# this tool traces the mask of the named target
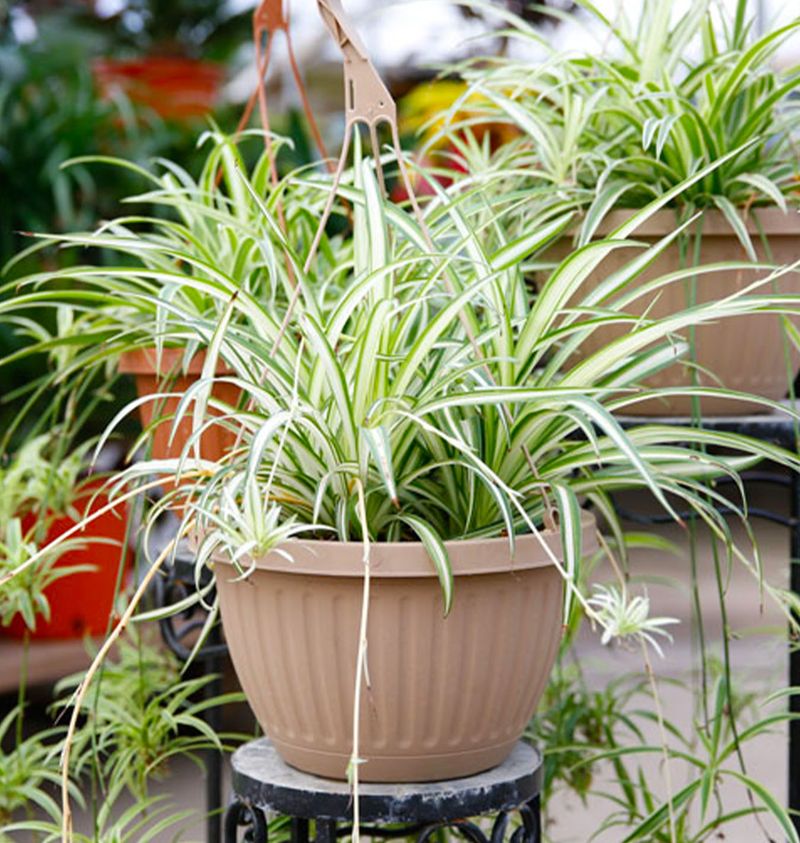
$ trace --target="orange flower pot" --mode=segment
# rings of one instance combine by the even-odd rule
[[[217,100],[224,74],[223,69],[216,64],[180,57],[151,56],[132,60],[99,59],[94,62],[92,68],[95,79],[104,98],[112,98],[117,91],[121,92],[133,102],[145,106],[165,118],[180,121],[204,116],[212,110]]]
[[[192,433],[192,416],[183,417],[173,434],[173,420],[183,395],[200,377],[205,358],[204,352],[194,355],[184,373],[181,366],[184,349],[163,349],[159,363],[155,349],[149,348],[125,352],[120,358],[119,372],[134,375],[138,397],[155,396],[161,393],[172,393],[171,397],[161,399],[155,398],[140,405],[139,412],[143,427],[150,429],[152,459],[160,460],[179,458]],[[199,445],[200,455],[204,460],[217,461],[235,445],[236,433],[223,424],[212,424],[202,434]],[[212,392],[213,397],[233,407],[238,404],[242,390],[233,384],[221,382],[214,385]],[[231,371],[220,366],[217,371],[218,376]],[[212,408],[208,409],[211,414],[220,415]]]

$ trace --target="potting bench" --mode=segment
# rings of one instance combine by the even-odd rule
[[[359,797],[361,833],[373,838],[415,837],[418,843],[425,843],[441,830],[453,829],[472,843],[503,843],[506,839],[518,843],[541,843],[539,802],[542,774],[542,756],[536,749],[520,740],[504,764],[484,773],[452,781],[412,784],[361,784]],[[352,792],[348,783],[321,778],[295,770],[283,762],[267,738],[261,738],[240,747],[232,757],[234,796],[225,816],[225,843],[237,843],[242,830],[247,843],[268,843],[268,815],[274,812],[288,819],[291,843],[332,843],[352,832],[353,812]],[[491,822],[478,820],[488,815],[496,815]]]

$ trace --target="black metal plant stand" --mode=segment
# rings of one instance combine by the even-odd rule
[[[542,758],[538,750],[520,741],[506,762],[490,771],[470,777],[443,782],[412,784],[362,784],[360,790],[361,834],[385,839],[414,836],[419,843],[425,843],[439,830],[452,829],[473,843],[542,843],[539,798],[542,775]],[[234,796],[225,816],[224,843],[268,843],[268,813],[275,812],[289,818],[292,843],[331,843],[353,832],[353,801],[349,784],[305,774],[285,764],[267,738],[261,738],[240,747],[232,757]],[[488,815],[496,815],[492,822],[475,820]]]
[[[788,415],[776,412],[772,414],[741,416],[707,417],[699,419],[669,417],[657,418],[629,417],[619,420],[627,427],[651,423],[685,427],[698,426],[707,430],[741,434],[794,451],[798,448],[798,424]],[[783,488],[788,496],[788,516],[769,510],[749,507],[748,516],[764,519],[787,527],[789,531],[790,588],[793,593],[800,594],[800,478],[796,472],[785,473],[768,466],[765,470],[754,470],[743,475],[746,482],[762,483]],[[792,693],[789,697],[789,709],[792,716],[789,721],[788,764],[788,805],[796,831],[800,832],[800,695]],[[793,636],[789,658],[789,681],[791,687],[800,687],[800,643]],[[662,523],[672,520],[670,515],[656,516],[643,515],[617,507],[619,514],[638,523]]]

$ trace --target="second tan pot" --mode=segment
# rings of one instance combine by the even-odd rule
[[[182,419],[170,441],[173,420],[183,394],[200,378],[205,357],[204,352],[195,354],[184,372],[181,367],[184,349],[170,348],[161,350],[160,366],[155,348],[146,348],[126,352],[120,357],[119,372],[134,375],[138,395],[142,397],[167,392],[181,394],[163,399],[155,399],[142,403],[139,408],[142,425],[146,428],[151,427],[151,458],[159,460],[178,458],[192,433],[192,419],[190,414]],[[200,454],[203,459],[218,461],[235,443],[236,435],[234,431],[222,424],[212,424],[204,431],[200,439]],[[214,385],[212,395],[234,408],[239,402],[241,390],[233,384],[222,382]],[[217,374],[229,373],[224,369],[220,369]]]
[[[775,400],[784,399],[798,364],[798,357],[793,353],[791,372],[787,371],[786,342],[780,317],[769,313],[728,318],[700,326],[695,330],[695,357],[697,364],[715,375],[718,380],[699,373],[699,385],[719,386]],[[760,239],[756,216],[769,243],[772,264],[783,265],[800,260],[800,213],[785,214],[777,208],[753,210],[747,225],[759,259],[767,261]],[[707,210],[702,217],[700,264],[748,260],[745,251],[721,213]],[[765,276],[765,271],[715,272],[699,277],[696,284],[696,303],[721,299]],[[678,282],[660,289],[659,296],[646,301],[642,298],[626,311],[633,314],[660,317],[683,310],[688,306],[688,283]],[[674,397],[637,403],[626,409],[626,413],[651,416],[688,416],[692,414],[691,398]],[[631,235],[632,239],[652,244],[676,228],[676,217],[673,211],[665,210],[657,213]],[[766,412],[765,408],[757,403],[708,397],[700,401],[703,415],[714,416]],[[645,281],[679,270],[682,266],[679,246],[675,241],[639,276]],[[692,386],[692,371],[680,361],[647,381],[649,387]],[[605,258],[588,283],[605,278],[632,260],[636,253],[630,249],[617,249]],[[595,352],[623,331],[619,327],[596,330],[582,346],[581,353],[585,355]],[[765,286],[756,292],[766,295],[774,290],[786,294],[800,294],[800,272],[783,275],[772,287]],[[596,236],[606,236],[631,215],[631,211],[615,211],[605,219]],[[555,249],[559,258],[571,251],[571,244],[563,240]],[[694,236],[689,234],[687,249],[691,256],[694,245]]]
[[[506,538],[447,543],[455,578],[453,611],[444,619],[440,587],[425,549],[418,543],[381,543],[373,545],[368,637],[369,686],[363,690],[360,724],[360,778],[365,781],[431,781],[470,775],[502,763],[521,736],[543,692],[556,655],[562,631],[562,578],[535,536],[519,536],[515,558],[511,560]],[[358,543],[299,541],[288,546],[293,562],[273,553],[257,561],[255,570],[246,580],[234,581],[236,569],[219,559],[215,572],[226,639],[238,677],[260,724],[287,763],[310,773],[337,779],[345,779],[352,748],[352,715],[363,577],[362,548]],[[594,547],[594,518],[587,513],[583,525],[586,548]],[[557,556],[561,551],[557,533],[541,533]]]

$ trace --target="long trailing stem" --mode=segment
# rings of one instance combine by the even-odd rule
[[[667,799],[670,834],[670,840],[674,843],[680,843],[676,835],[676,827],[674,805],[674,792],[671,771],[671,757],[663,712],[659,698],[657,682],[648,651],[646,642],[642,641],[641,646],[643,660],[648,681],[651,691],[663,751],[664,763],[664,780],[667,792]]]
[[[22,657],[17,697],[17,705],[18,709],[16,727],[16,745],[21,746],[23,741],[24,711],[26,700],[29,658],[30,633],[26,626],[23,634]]]
[[[362,559],[364,571],[361,612],[359,626],[352,727],[353,732],[352,753],[350,763],[350,770],[353,798],[353,842],[360,843],[360,810],[359,787],[360,783],[359,768],[361,763],[360,748],[361,691],[368,677],[367,658],[367,634],[369,615],[370,589],[370,546],[363,486],[360,479],[357,483],[359,516],[362,523]]]
[[[711,546],[722,631],[723,665],[727,702],[725,710],[720,716],[727,716],[733,740],[737,762],[742,773],[747,774],[747,768],[736,719],[737,713],[735,709],[733,698],[732,656],[730,649],[730,642],[731,632],[725,595],[725,591],[716,537],[711,536]],[[746,788],[746,794],[756,822],[768,841],[769,833],[756,809],[755,799],[750,789]]]
[[[69,774],[71,750],[77,728],[83,702],[96,674],[103,664],[111,649],[127,627],[147,589],[165,561],[173,551],[181,535],[180,533],[168,543],[144,575],[128,606],[114,629],[106,639],[80,683],[72,700],[73,709],[63,747],[61,761],[62,839],[62,843],[72,843],[72,816],[69,793],[70,778]],[[190,523],[184,532],[192,528]]]

